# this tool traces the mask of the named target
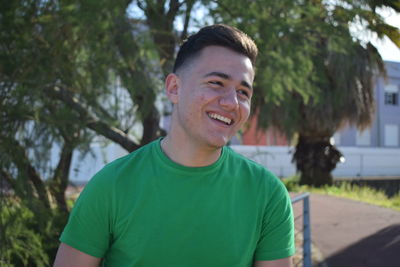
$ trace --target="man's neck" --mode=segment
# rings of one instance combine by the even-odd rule
[[[187,143],[183,145],[171,135],[167,135],[161,142],[161,147],[164,153],[173,161],[181,165],[191,167],[199,167],[208,166],[212,164],[217,161],[221,154],[222,148],[209,147],[199,144]]]

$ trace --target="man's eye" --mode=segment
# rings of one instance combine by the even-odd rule
[[[248,97],[249,97],[249,93],[245,90],[238,90],[238,92],[237,90],[238,94]]]
[[[209,81],[209,84],[221,86],[223,86],[223,83],[219,81]]]

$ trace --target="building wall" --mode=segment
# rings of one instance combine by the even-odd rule
[[[400,90],[400,62],[392,62],[388,61],[385,62],[387,71],[387,80],[380,76],[376,82],[375,101],[376,99],[376,111],[374,120],[370,128],[365,130],[364,133],[361,132],[354,127],[349,127],[341,131],[337,135],[337,143],[343,146],[374,147],[389,147],[400,148],[400,106],[399,102]],[[390,105],[385,103],[385,86],[390,85],[397,90],[397,105]],[[387,145],[388,140],[385,135],[388,125],[397,128],[397,133],[395,137],[397,140],[397,145]],[[362,135],[366,134],[368,131],[370,135],[369,144],[359,144]]]
[[[285,136],[278,130],[271,127],[266,131],[264,131],[257,129],[257,117],[253,116],[250,120],[247,127],[242,136],[242,140],[241,144],[246,145],[270,146],[288,146],[289,144]]]
[[[257,127],[257,116],[252,116],[249,120],[247,124],[247,127],[244,132],[242,136],[242,144],[251,145],[267,145],[266,140],[266,136],[267,132],[258,130]]]
[[[370,177],[400,177],[400,149],[380,148],[343,147],[339,147],[345,158],[344,163],[339,163],[333,172],[333,176],[337,178],[345,177],[349,178]],[[295,165],[291,162],[294,149],[293,147],[275,146],[231,146],[234,150],[255,161],[261,164],[280,177],[289,177],[296,173]]]

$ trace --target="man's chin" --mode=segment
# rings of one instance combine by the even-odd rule
[[[208,146],[214,149],[220,149],[224,146],[227,145],[230,140],[231,139],[225,138],[220,138],[222,139],[210,140],[209,139]]]

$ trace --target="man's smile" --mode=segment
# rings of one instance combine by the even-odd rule
[[[206,114],[212,119],[220,121],[226,124],[227,125],[231,125],[233,124],[233,120],[231,119],[216,113],[210,112]]]

